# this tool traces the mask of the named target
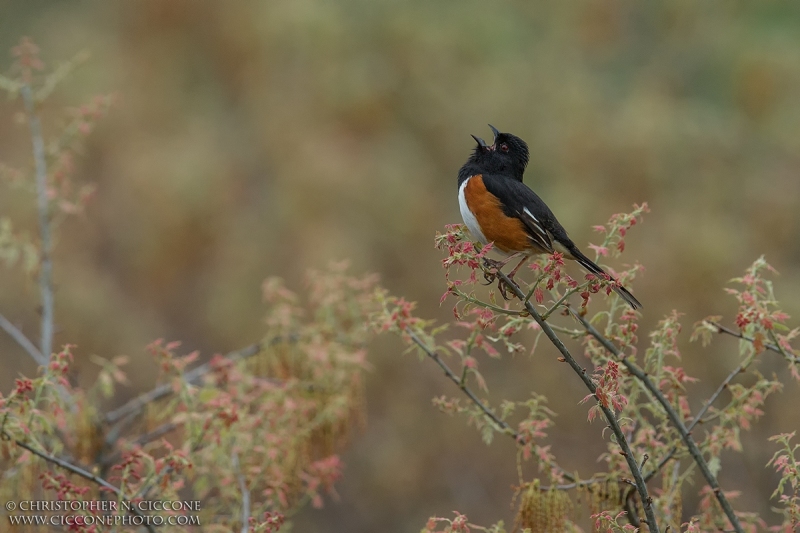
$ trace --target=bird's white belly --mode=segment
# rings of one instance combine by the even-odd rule
[[[460,186],[458,196],[461,215],[465,224],[474,238],[475,238],[483,244],[487,244],[489,242],[484,235],[476,218],[470,210],[467,204],[465,196],[465,189],[468,183],[471,178],[467,178]]]

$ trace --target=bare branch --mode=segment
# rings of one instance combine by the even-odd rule
[[[12,323],[2,315],[0,313],[0,327],[8,333],[31,357],[35,360],[37,364],[43,366],[47,365],[47,360],[44,356],[28,337]]]
[[[167,422],[157,427],[151,431],[141,435],[133,441],[133,444],[137,446],[143,446],[171,432],[182,425],[172,422]],[[120,450],[116,450],[111,453],[103,457],[99,460],[99,464],[104,467],[110,466],[120,458],[122,453]],[[107,438],[107,445],[111,445],[116,441],[116,437],[112,440]]]
[[[754,344],[755,339],[747,336],[740,332],[733,330],[715,322],[709,321],[705,322],[718,330],[716,331],[721,334],[726,334]],[[786,351],[780,345],[769,343],[762,343],[765,348],[782,355],[791,362],[795,364],[800,364],[800,357]]]
[[[8,434],[3,431],[2,438],[13,441],[16,445],[47,461],[100,486],[112,492],[123,501],[129,504],[128,507],[133,515],[142,518],[146,517],[132,502],[132,500],[124,496],[121,490],[104,479],[89,472],[71,463],[40,450],[22,441],[13,438]],[[144,527],[151,533],[156,533],[155,527],[144,520]]]
[[[39,365],[45,367],[48,365],[48,361],[28,337],[12,323],[0,314],[0,327],[8,333],[36,362]],[[74,402],[69,393],[63,385],[56,383],[56,389],[63,402],[70,407],[70,409],[74,408]]]
[[[470,388],[466,386],[461,379],[441,358],[434,350],[429,347],[412,331],[406,327],[405,331],[416,345],[443,370],[445,374],[484,414],[504,434],[512,438],[516,443],[520,444],[520,435],[506,422],[497,416],[495,412],[480,400]],[[545,491],[553,489],[558,490],[569,490],[584,486],[588,486],[597,483],[600,479],[592,478],[585,480],[578,479],[555,463],[548,464],[559,471],[562,477],[570,481],[570,483],[543,487],[539,490]]]
[[[132,500],[146,499],[149,493],[153,488],[161,486],[162,481],[176,469],[171,465],[169,465],[160,472],[156,474],[154,478],[148,478],[142,485],[137,493],[133,496]],[[204,437],[209,426],[204,425],[201,429],[195,441],[190,448],[189,453],[190,456],[199,450],[204,441]]]
[[[405,332],[410,336],[411,340],[421,348],[425,354],[440,366],[450,380],[459,387],[466,396],[504,433],[509,435],[517,442],[519,442],[520,436],[510,425],[500,418],[485,404],[478,398],[472,390],[463,383],[461,379],[441,358],[436,352],[431,349],[412,331],[406,328]]]
[[[640,496],[647,519],[647,524],[651,533],[660,533],[647,487],[638,464],[623,432],[613,412],[603,405],[599,405],[613,432],[634,478],[637,490]],[[596,391],[596,387],[584,368],[580,366],[566,347],[547,322],[543,320],[541,316],[531,302],[525,300],[525,294],[518,285],[503,272],[498,270],[497,275],[512,291],[524,303],[525,307],[551,342],[558,350],[570,366],[578,375],[593,395]]]
[[[751,356],[734,369],[723,381],[712,395],[704,403],[687,428],[690,433],[696,425],[700,422],[708,410],[736,376],[745,370],[755,358]],[[666,464],[673,458],[678,449],[677,447],[673,447],[664,457],[662,457],[654,468],[643,475],[646,482],[650,480],[661,471]],[[639,523],[638,517],[631,513],[630,509],[631,503],[631,497],[635,489],[629,489],[624,498],[626,503],[626,508],[629,512],[628,516],[631,520],[631,524],[638,527]]]
[[[736,376],[747,369],[754,359],[754,355],[751,355],[731,372],[721,383],[717,389],[702,406],[691,422],[687,427],[687,431],[691,432],[696,425],[700,422],[708,410]],[[674,447],[662,458],[654,469],[645,475],[645,480],[648,481],[659,472],[674,455],[678,449]]]
[[[146,405],[174,393],[171,384],[167,383],[159,386],[134,398],[115,410],[108,412],[104,418],[106,423],[113,424],[129,416],[138,414]],[[234,361],[251,357],[261,352],[265,343],[255,343],[244,348],[229,353],[224,356]],[[205,363],[185,373],[182,378],[189,383],[197,383],[201,378],[212,370],[210,363]],[[269,342],[270,346],[285,340],[282,336]]]
[[[39,280],[42,308],[40,352],[48,362],[52,352],[52,346],[54,323],[54,300],[52,282],[52,245],[50,211],[47,189],[47,167],[44,142],[40,119],[36,113],[34,97],[30,85],[26,83],[21,87],[21,93],[28,118],[34,154],[36,192],[41,245],[40,254],[41,258]]]
[[[242,494],[242,522],[241,533],[248,533],[249,529],[250,511],[250,492],[247,487],[244,475],[241,473],[238,456],[235,451],[232,454],[232,459],[234,470],[237,476],[240,490]]]
[[[613,343],[607,339],[582,316],[569,307],[570,312],[597,341],[620,361],[632,375],[642,382],[665,411],[673,426],[677,429],[688,449],[690,455],[698,466],[706,481],[712,489],[720,505],[737,533],[743,533],[742,527],[732,507],[721,489],[719,484],[690,433],[678,414],[660,390],[650,379],[645,372],[622,354]],[[694,419],[699,421],[699,416]]]

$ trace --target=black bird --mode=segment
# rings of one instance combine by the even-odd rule
[[[493,242],[495,247],[510,257],[500,264],[505,264],[510,258],[522,254],[523,258],[510,274],[511,278],[531,255],[559,252],[566,258],[574,260],[591,273],[603,278],[607,276],[606,272],[580,251],[545,202],[523,182],[523,175],[529,160],[528,146],[521,138],[509,133],[502,133],[489,124],[494,134],[494,142],[489,146],[482,138],[472,136],[478,143],[473,153],[458,173],[458,195],[461,214],[464,222],[474,237],[484,244]],[[613,289],[634,309],[642,308],[642,304],[623,286],[616,284]]]

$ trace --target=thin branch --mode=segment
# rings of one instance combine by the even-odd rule
[[[566,290],[564,294],[548,309],[541,315],[543,320],[547,320],[551,316],[553,312],[557,310],[561,305],[565,301],[572,295],[583,290],[588,286],[590,282],[588,281],[583,284],[573,288]]]
[[[52,347],[54,323],[54,299],[52,283],[52,245],[50,211],[47,189],[47,167],[44,142],[40,119],[36,113],[34,97],[30,85],[26,83],[21,87],[21,93],[28,118],[33,148],[38,215],[41,244],[40,257],[41,261],[39,280],[42,308],[40,352],[44,357],[48,362],[52,352]]]
[[[106,480],[87,471],[71,463],[40,450],[22,441],[13,438],[7,433],[3,432],[3,439],[11,440],[18,446],[49,462],[98,485],[112,492],[123,501],[127,503],[132,514],[143,519],[145,528],[151,533],[156,533],[155,527],[147,522],[146,517],[132,502],[132,500],[125,497],[120,489],[111,484]]]
[[[712,395],[704,404],[687,427],[687,431],[691,431],[702,419],[708,410],[736,376],[746,370],[755,358],[752,355],[747,358],[730,373],[721,383],[717,389]]]
[[[47,360],[39,350],[27,336],[12,323],[1,314],[0,315],[0,327],[8,333],[31,357],[35,360],[37,364],[42,366],[47,365]]]
[[[169,433],[178,428],[181,424],[171,422],[167,422],[157,427],[151,431],[141,435],[133,441],[134,446],[143,446]],[[99,464],[104,467],[110,466],[120,458],[122,453],[119,449],[99,459]],[[114,439],[107,444],[112,444],[117,439]]]
[[[480,400],[475,394],[462,380],[441,358],[434,350],[429,347],[410,329],[406,328],[405,332],[416,345],[443,370],[445,374],[497,427],[505,434],[511,437],[517,444],[521,443],[521,437],[509,424],[497,416],[495,412]],[[591,485],[599,481],[598,479],[581,480],[566,471],[555,463],[550,463],[551,467],[559,470],[563,478],[567,479],[570,483],[541,488],[543,489],[570,490],[578,487]]]
[[[235,451],[232,454],[232,459],[234,470],[236,473],[242,497],[242,522],[241,533],[248,533],[249,529],[250,513],[250,492],[247,487],[244,475],[241,473],[238,456]]]
[[[546,492],[550,490],[556,490],[565,491],[575,489],[581,487],[586,487],[607,481],[607,478],[599,477],[595,478],[591,478],[587,480],[579,480],[571,483],[552,485],[548,486],[546,485],[540,486],[539,491]],[[562,477],[567,477],[562,473]]]
[[[696,425],[701,422],[703,417],[716,400],[736,376],[747,369],[754,359],[754,355],[751,355],[731,372],[721,383],[715,392],[704,403],[686,429],[690,433]],[[648,481],[659,472],[674,455],[677,451],[677,447],[673,447],[659,462],[653,470],[645,475],[645,480]]]
[[[737,533],[743,533],[742,527],[732,507],[720,487],[716,478],[710,469],[699,448],[678,414],[660,390],[650,379],[645,372],[622,354],[613,343],[607,339],[583,317],[569,307],[570,312],[603,347],[612,354],[626,367],[629,372],[645,385],[665,411],[673,426],[677,429],[688,449],[689,453],[699,468],[706,481],[712,489],[720,505]]]
[[[135,411],[128,414],[117,423],[112,426],[105,435],[104,444],[106,449],[111,447],[119,438],[122,434],[136,419],[141,412],[142,411]]]
[[[516,442],[520,443],[520,436],[510,425],[500,418],[485,404],[476,396],[474,392],[463,383],[461,379],[441,358],[436,352],[431,349],[413,332],[406,327],[406,332],[414,343],[421,348],[426,355],[439,365],[449,379],[460,388],[465,395],[504,433],[510,435]]]
[[[523,314],[523,312],[504,308],[498,306],[478,299],[460,290],[456,286],[452,286],[450,289],[452,293],[464,300],[484,308],[489,309],[501,314],[516,316]]]
[[[0,327],[8,333],[36,362],[40,366],[47,367],[48,361],[44,356],[27,336],[12,323],[0,314]],[[63,402],[72,410],[75,406],[72,397],[63,385],[56,383],[56,389]]]
[[[647,487],[638,464],[623,432],[613,412],[605,406],[598,403],[613,432],[634,478],[637,490],[640,496],[647,519],[647,524],[651,533],[660,533]],[[541,316],[536,309],[530,302],[524,300],[525,294],[517,284],[501,271],[497,271],[498,276],[524,304],[529,313],[539,325],[545,334],[562,355],[565,360],[578,375],[592,394],[596,394],[596,386],[584,368],[580,366],[566,347],[547,322],[543,320]]]
[[[743,362],[732,371],[719,386],[715,392],[704,403],[701,408],[687,427],[687,431],[691,432],[696,425],[701,421],[704,415],[730,383],[737,375],[745,370],[753,360],[752,357]],[[677,447],[673,447],[657,464],[653,469],[644,474],[644,480],[648,482],[663,469],[663,468],[674,456],[678,449]],[[639,520],[630,510],[634,489],[629,489],[624,497],[626,504],[626,508],[629,512],[628,517],[631,521],[632,525],[639,527]]]
[[[704,321],[708,324],[712,326],[721,334],[726,334],[754,344],[755,339],[747,336],[740,332],[733,330],[715,322],[709,321]],[[787,358],[789,361],[795,364],[800,364],[800,358],[792,353],[788,353],[777,344],[767,343],[763,343],[763,346],[767,349],[780,354]]]
[[[142,485],[137,493],[133,496],[132,500],[146,499],[149,493],[153,488],[161,485],[163,480],[176,469],[171,465],[169,465],[154,477],[156,478],[148,478]],[[194,444],[190,447],[189,456],[198,451],[202,444],[209,425],[204,425],[201,429]]]
[[[631,487],[627,492],[624,497],[624,506],[627,513],[626,516],[632,526],[639,528],[641,527],[641,521],[636,511],[636,502],[634,496],[636,492],[635,487]]]
[[[106,423],[113,424],[130,415],[137,415],[146,405],[174,393],[172,384],[167,383],[158,386],[151,390],[132,399],[120,407],[107,413],[104,418]],[[244,348],[229,353],[224,356],[234,361],[251,357],[261,352],[265,343],[255,343]],[[189,383],[197,383],[200,379],[211,371],[212,367],[210,363],[205,363],[183,374],[183,379]],[[270,346],[278,343],[285,339],[282,337],[269,341]]]

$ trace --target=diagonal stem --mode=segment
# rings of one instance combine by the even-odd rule
[[[40,257],[39,287],[41,298],[41,330],[40,351],[47,362],[51,358],[54,324],[54,299],[52,281],[52,243],[50,209],[47,188],[47,167],[41,121],[36,113],[34,97],[30,85],[26,83],[21,87],[21,93],[28,118],[33,148],[38,217],[41,244]]]
[[[0,327],[8,333],[39,365],[43,366],[47,364],[46,358],[24,333],[11,322],[2,315],[0,315]]]
[[[232,463],[237,477],[240,490],[242,497],[242,502],[241,521],[242,519],[241,533],[248,533],[250,530],[250,517],[251,497],[249,489],[247,487],[246,480],[240,469],[238,454],[234,451],[232,454]]]
[[[508,423],[503,420],[478,398],[472,390],[466,386],[462,380],[441,358],[436,352],[431,349],[410,329],[406,328],[404,333],[408,334],[412,341],[424,351],[426,355],[434,361],[445,373],[448,378],[461,389],[464,394],[504,433],[510,435],[515,441],[519,442],[519,435]]]
[[[54,464],[95,484],[110,491],[123,501],[127,503],[131,513],[140,518],[145,518],[145,515],[132,503],[131,499],[125,497],[121,490],[104,479],[81,468],[69,462],[49,454],[30,445],[22,441],[13,438],[3,431],[2,440],[10,440],[15,444],[50,463]],[[145,520],[144,527],[151,533],[156,533],[155,527]]]
[[[647,487],[642,475],[641,470],[622,430],[613,412],[603,405],[599,405],[613,432],[634,478],[636,487],[641,499],[645,513],[648,527],[651,533],[660,533]],[[510,287],[512,291],[524,304],[529,313],[539,325],[547,337],[562,355],[564,359],[578,375],[592,394],[596,393],[596,386],[588,375],[585,369],[580,366],[566,347],[547,322],[543,320],[541,316],[530,302],[524,300],[525,294],[517,284],[511,280],[502,272],[498,272],[498,276]]]
[[[106,423],[113,424],[128,416],[137,414],[148,404],[173,393],[173,389],[171,383],[167,383],[158,386],[153,389],[134,398],[118,408],[107,413],[104,418]],[[224,357],[233,360],[245,359],[260,353],[265,344],[260,343],[256,343],[239,350],[229,353]],[[210,363],[206,363],[184,373],[183,379],[190,383],[195,383],[212,370]],[[266,345],[271,345],[285,339],[282,337],[269,341]]]
[[[725,334],[747,341],[751,343],[755,343],[755,339],[717,323],[715,322],[705,321],[710,325],[716,329],[718,333]],[[796,356],[792,353],[785,350],[778,344],[764,343],[763,346],[767,349],[782,355],[790,362],[796,364],[800,364],[800,357]],[[775,335],[770,332],[774,336]]]
[[[583,326],[605,349],[612,354],[627,368],[629,372],[642,382],[656,399],[665,411],[673,426],[677,429],[691,456],[699,468],[706,481],[713,491],[720,505],[737,533],[743,533],[742,527],[730,503],[720,487],[716,478],[710,469],[699,448],[678,414],[660,390],[650,379],[645,372],[622,354],[613,343],[606,338],[583,317],[570,308],[570,312]]]
[[[687,427],[687,431],[691,432],[696,425],[700,422],[708,410],[736,376],[746,370],[754,359],[754,355],[751,355],[731,372],[721,383],[715,392],[704,403],[701,408]],[[659,472],[674,455],[678,449],[674,447],[662,458],[654,469],[645,475],[645,480],[648,481]]]
[[[505,434],[513,438],[516,443],[520,444],[520,435],[506,422],[499,417],[484,403],[474,393],[463,381],[441,358],[434,350],[430,348],[410,329],[406,327],[404,331],[417,346],[442,369],[450,380],[461,389],[464,394]],[[568,490],[583,486],[588,486],[598,481],[597,479],[581,480],[566,471],[555,463],[550,463],[551,467],[559,470],[563,478],[567,479],[571,483],[541,488],[548,491],[552,488],[558,490]]]

